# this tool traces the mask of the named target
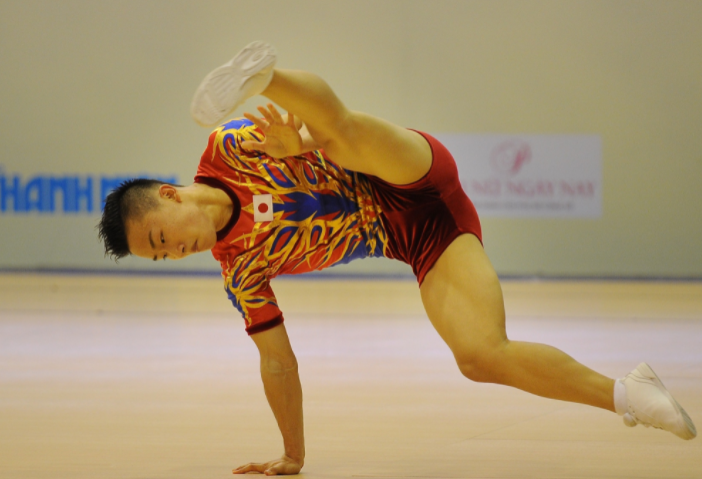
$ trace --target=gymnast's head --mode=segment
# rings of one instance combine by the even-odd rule
[[[179,259],[194,253],[211,249],[216,241],[216,231],[191,191],[195,185],[185,187],[150,179],[132,179],[122,183],[107,196],[101,220],[97,227],[99,237],[103,241],[106,255],[116,260],[131,255],[154,260]]]

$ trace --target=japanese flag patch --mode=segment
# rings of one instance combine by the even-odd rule
[[[273,209],[272,194],[264,194],[262,195],[253,195],[254,222],[268,222],[274,219]]]

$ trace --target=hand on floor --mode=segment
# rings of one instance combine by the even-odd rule
[[[287,456],[284,456],[278,459],[264,463],[250,463],[239,467],[233,470],[233,474],[244,474],[248,472],[258,472],[267,475],[284,475],[299,474],[303,464],[294,460]]]

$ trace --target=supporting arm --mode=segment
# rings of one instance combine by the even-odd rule
[[[305,456],[301,384],[299,378],[296,358],[292,350],[284,325],[282,324],[268,330],[251,336],[259,349],[261,361],[261,375],[267,399],[276,419],[283,438],[284,454],[281,458],[264,463],[251,463],[233,470],[236,475],[254,471],[270,475],[279,474],[298,474],[303,465]]]

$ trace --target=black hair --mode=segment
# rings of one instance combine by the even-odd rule
[[[157,196],[153,194],[153,190],[166,183],[158,180],[139,178],[124,181],[106,197],[104,208],[101,220],[97,226],[99,238],[104,242],[105,255],[117,260],[131,254],[127,240],[125,223],[128,218],[140,218],[146,213],[158,207]]]

